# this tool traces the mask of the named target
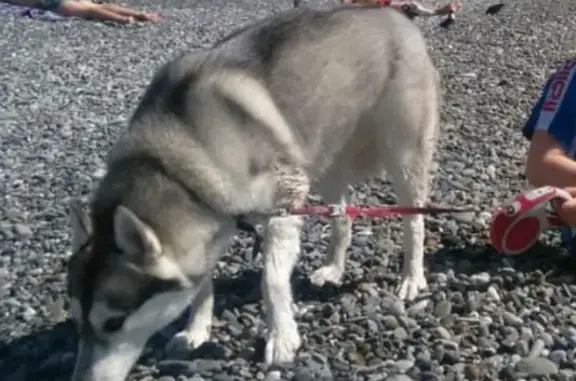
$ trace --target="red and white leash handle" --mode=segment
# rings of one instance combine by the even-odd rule
[[[570,194],[563,190],[555,187],[546,186],[524,192],[516,196],[505,205],[496,209],[490,227],[489,236],[492,246],[499,252],[510,255],[516,255],[525,251],[537,241],[541,233],[551,228],[559,228],[565,225],[556,214],[552,201],[557,200],[568,200],[572,198]]]

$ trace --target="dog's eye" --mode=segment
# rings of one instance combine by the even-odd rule
[[[103,331],[107,333],[113,333],[119,331],[122,327],[126,319],[127,318],[122,316],[120,317],[114,317],[109,319],[104,322],[103,327]]]

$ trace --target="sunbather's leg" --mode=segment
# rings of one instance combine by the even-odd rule
[[[89,1],[83,0],[78,1],[74,0],[61,0],[61,3],[57,10],[58,13],[67,16],[74,16],[89,19],[93,19],[105,21],[112,21],[122,23],[129,23],[135,21],[134,17],[124,15],[99,7],[102,5],[93,3]],[[57,1],[55,0],[40,0],[43,1]]]
[[[150,13],[128,8],[120,5],[107,3],[104,3],[99,5],[100,8],[114,12],[118,14],[126,16],[133,17],[137,20],[144,21],[158,21],[158,17],[155,13]]]

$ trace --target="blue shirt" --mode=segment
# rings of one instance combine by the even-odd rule
[[[530,115],[523,129],[523,135],[530,140],[535,130],[540,130],[546,131],[551,135],[556,138],[566,154],[571,157],[576,159],[576,60],[568,60],[561,64],[555,73],[550,76],[542,90],[539,98],[534,106]],[[562,230],[563,243],[569,247],[572,245],[573,239],[576,235],[576,228],[566,228]]]

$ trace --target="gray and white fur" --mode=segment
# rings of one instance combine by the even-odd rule
[[[238,30],[208,50],[186,54],[166,64],[156,73],[131,119],[129,127],[110,152],[106,174],[92,197],[89,214],[74,206],[71,213],[74,254],[70,261],[68,290],[71,301],[71,310],[80,332],[79,353],[72,381],[123,381],[151,335],[192,307],[189,325],[168,344],[192,349],[209,340],[214,301],[211,271],[236,234],[236,221],[241,217],[265,226],[262,288],[268,326],[265,363],[279,365],[292,362],[302,341],[293,315],[290,276],[299,255],[303,217],[269,215],[272,210],[302,205],[310,192],[320,193],[326,203],[347,203],[349,185],[386,173],[392,180],[399,204],[419,206],[427,202],[429,173],[436,141],[440,95],[438,74],[428,54],[425,42],[417,27],[398,11],[376,7],[340,6],[326,10],[294,9]],[[424,221],[422,216],[404,217],[404,269],[398,295],[411,300],[426,286],[423,264]],[[310,275],[316,285],[341,282],[351,237],[351,219],[342,217],[332,220],[332,241],[324,265]]]

